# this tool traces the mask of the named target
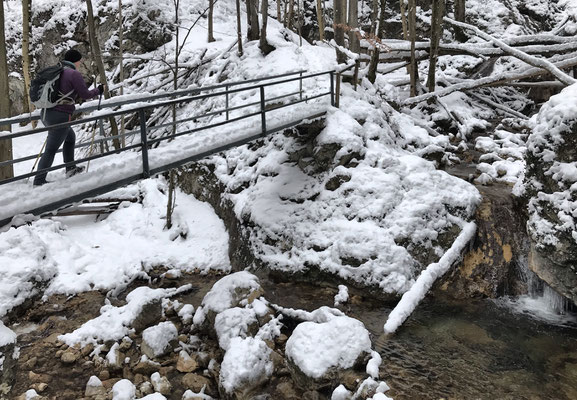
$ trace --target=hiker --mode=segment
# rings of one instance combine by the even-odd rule
[[[103,84],[92,90],[88,89],[81,74],[78,70],[82,56],[77,50],[71,49],[66,52],[61,63],[64,68],[60,75],[59,88],[60,99],[57,105],[51,108],[47,108],[42,111],[42,122],[46,127],[71,121],[72,115],[75,110],[74,104],[79,95],[84,100],[93,98],[102,94],[104,90]],[[45,149],[38,166],[38,173],[35,177],[33,185],[37,187],[46,183],[47,168],[51,167],[56,153],[63,143],[63,159],[65,163],[74,162],[75,134],[71,126],[67,126],[48,130],[48,134]],[[66,167],[66,176],[70,177],[83,171],[85,167],[72,164]]]

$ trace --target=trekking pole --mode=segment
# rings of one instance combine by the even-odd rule
[[[93,127],[92,134],[91,142],[88,155],[89,157],[92,155],[94,142],[95,140],[95,134],[97,125],[99,120],[96,120]],[[100,92],[99,99],[97,110],[98,111],[101,109],[102,95]],[[88,172],[90,163],[90,160],[88,160],[86,170],[86,172]]]
[[[40,151],[35,160],[35,162],[30,172],[31,173],[33,172],[36,167],[41,156],[46,146],[48,137],[47,136]],[[29,180],[29,178],[27,178],[26,182],[30,181]]]

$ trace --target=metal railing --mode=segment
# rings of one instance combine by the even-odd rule
[[[330,104],[335,106],[335,70],[309,74],[302,70],[263,78],[178,91],[149,96],[145,98],[108,102],[102,105],[99,115],[51,126],[50,129],[61,128],[94,123],[94,131],[98,125],[102,131],[107,120],[123,116],[131,118],[133,130],[113,136],[100,137],[77,144],[75,148],[93,147],[100,144],[99,154],[89,154],[70,163],[65,163],[42,170],[48,172],[63,169],[74,164],[88,162],[121,153],[139,151],[142,159],[142,172],[138,175],[127,177],[115,183],[106,185],[26,212],[37,215],[97,195],[102,194],[140,179],[148,177],[205,157],[246,143],[274,132],[295,126],[307,119],[317,118],[324,115],[325,111],[311,115],[306,115],[279,126],[271,127],[267,126],[267,114],[287,107],[325,97],[330,95]],[[149,152],[163,142],[171,141],[183,136],[233,123],[260,115],[260,129],[258,133],[216,146],[207,151],[151,168],[149,161]],[[156,111],[191,102],[212,100],[224,102],[223,107],[174,121],[166,120],[161,123],[150,123],[148,116]],[[298,82],[298,89],[267,98],[267,89],[279,85],[286,85],[294,82]],[[43,127],[0,136],[0,141],[6,139],[15,139],[46,132],[49,128]],[[303,88],[303,81],[320,79],[326,75],[329,79],[329,88],[325,89],[316,85],[308,93]],[[39,172],[31,171],[0,181],[0,192],[8,184],[34,177]],[[27,155],[13,160],[0,162],[0,168],[37,159],[43,153]],[[0,126],[28,122],[40,117],[27,115],[8,119],[0,120]],[[251,95],[258,94],[258,100],[241,104],[230,104],[235,96],[244,93]],[[114,149],[107,145],[117,138],[133,138],[133,142],[122,148]],[[78,112],[87,112],[97,110],[96,106],[78,108]],[[221,116],[215,123],[211,119],[205,124],[198,124],[198,120]],[[194,122],[194,127],[187,126],[184,130],[177,131],[186,122]],[[152,132],[163,129],[163,133],[155,136]],[[0,220],[0,226],[10,221]]]

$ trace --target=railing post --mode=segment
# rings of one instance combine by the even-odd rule
[[[299,90],[300,98],[301,102],[303,98],[303,87],[302,80],[303,74],[301,71],[299,74]]]
[[[335,104],[335,100],[334,81],[334,71],[330,71],[329,73],[330,77],[330,88],[331,104],[334,108]]]
[[[266,123],[265,102],[265,95],[264,86],[260,86],[260,97],[261,117],[261,121],[262,133],[266,135]]]
[[[340,92],[341,78],[341,74],[340,72],[336,74],[336,79],[335,102],[335,107],[338,108],[339,108],[340,102]]]
[[[225,99],[226,117],[227,122],[229,119],[229,85],[226,85],[225,88],[226,93],[225,95]]]
[[[145,114],[144,109],[140,109],[139,112],[140,125],[141,135],[141,140],[143,168],[143,178],[150,178],[150,172],[148,156],[147,130],[146,127],[146,118]]]

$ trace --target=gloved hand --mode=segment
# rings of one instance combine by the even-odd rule
[[[97,90],[98,89],[100,94],[102,95],[104,92],[104,86],[101,84],[97,86]]]

